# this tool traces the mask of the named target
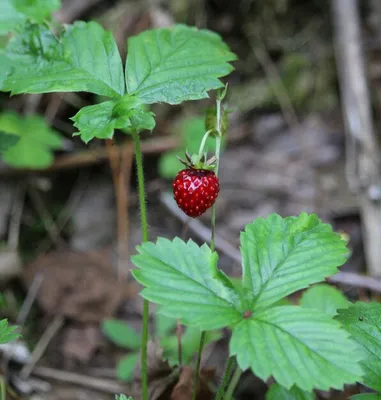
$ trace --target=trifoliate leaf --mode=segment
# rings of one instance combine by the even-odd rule
[[[133,373],[139,357],[139,353],[133,353],[125,356],[121,358],[117,366],[117,378],[123,381],[129,381],[132,379]]]
[[[126,80],[128,93],[135,94],[142,98],[148,104],[159,102],[165,102],[171,104],[178,104],[187,100],[195,100],[208,97],[207,91],[224,86],[219,78],[229,74],[233,69],[229,62],[235,60],[236,56],[231,52],[218,35],[206,30],[200,30],[182,25],[177,25],[169,28],[149,30],[129,39],[128,44],[128,55],[126,65]]]
[[[216,329],[238,322],[241,318],[241,312],[239,298],[230,282],[226,277],[217,267],[217,253],[211,251],[206,244],[200,247],[190,240],[186,243],[177,237],[172,241],[160,237],[156,243],[147,242],[137,247],[139,254],[132,257],[132,261],[138,269],[133,270],[134,277],[145,287],[141,294],[146,299],[161,305],[160,312],[167,316],[180,319],[186,325],[195,325],[204,330]]]
[[[266,394],[266,400],[315,400],[315,395],[310,392],[303,391],[297,387],[294,386],[289,390],[276,383],[272,384]]]
[[[347,308],[350,304],[344,295],[339,290],[334,287],[327,284],[320,284],[311,287],[304,292],[300,300],[300,305],[305,308],[310,308],[319,310],[328,314],[332,316],[336,315],[338,309],[343,309]]]
[[[20,337],[20,334],[14,331],[17,329],[17,326],[9,326],[8,323],[7,319],[3,319],[1,320],[0,321],[0,344],[3,344],[8,343]]]
[[[107,337],[114,343],[119,346],[129,349],[139,349],[141,345],[141,340],[139,336],[136,331],[129,326],[125,321],[114,319],[110,319],[102,322],[102,330]]]
[[[62,140],[58,133],[47,125],[43,118],[37,115],[31,115],[24,117],[12,112],[7,112],[0,115],[0,131],[10,134],[16,135],[20,138],[15,145],[9,148],[3,154],[3,161],[14,167],[23,168],[47,168],[53,161],[53,150],[61,148],[62,144]]]
[[[314,388],[323,390],[327,390],[331,387],[341,389],[344,383],[353,383],[361,379],[362,371],[359,363],[361,355],[355,343],[349,338],[349,334],[335,321],[327,315],[315,310],[309,310],[294,306],[279,306],[255,314],[234,326],[230,346],[230,355],[236,355],[239,366],[244,370],[251,367],[255,375],[266,381],[271,375],[281,385],[289,389],[294,385],[305,391],[310,391]]]
[[[18,28],[21,24],[25,22],[26,18],[23,14],[16,10],[13,4],[13,0],[0,0],[0,35],[5,35],[9,32],[14,30]]]
[[[6,49],[6,54],[13,64],[12,72],[8,75],[2,90],[9,91],[13,94],[26,93],[39,93],[69,91],[85,91],[109,97],[119,97],[124,94],[125,89],[121,59],[114,39],[111,33],[106,31],[98,24],[94,22],[87,23],[79,21],[65,30],[60,38],[56,38],[50,30],[44,25],[29,24],[21,34],[12,38]]]
[[[343,324],[345,329],[349,332],[354,340],[359,344],[364,355],[362,366],[364,373],[361,383],[373,389],[381,392],[381,304],[377,303],[369,303],[359,302],[344,310],[339,310],[339,315],[335,318]]]
[[[61,4],[60,0],[12,0],[13,7],[19,12],[26,16],[31,18],[37,22],[42,23],[45,19],[49,18],[52,13],[60,8]],[[4,1],[9,1],[7,0],[1,0]]]
[[[283,218],[276,214],[270,215],[267,219],[261,218],[256,219],[253,223],[246,225],[245,231],[241,235],[241,250],[243,262],[243,285],[246,292],[247,299],[251,301],[256,311],[262,310],[284,297],[313,283],[321,281],[326,277],[337,272],[337,267],[343,264],[346,260],[348,252],[345,241],[341,239],[339,235],[333,232],[330,225],[322,223],[315,214],[302,213],[297,217],[289,217]]]

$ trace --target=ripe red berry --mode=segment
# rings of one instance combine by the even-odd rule
[[[213,205],[219,192],[219,180],[213,171],[202,169],[195,169],[190,167],[180,171],[175,178],[172,185],[175,199],[180,209],[184,210],[184,213],[191,217],[198,217]]]

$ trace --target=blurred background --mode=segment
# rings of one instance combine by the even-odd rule
[[[379,300],[381,269],[381,194],[379,138],[381,99],[381,0],[141,0],[64,0],[54,17],[63,24],[78,20],[96,20],[113,33],[124,60],[126,55],[126,39],[147,29],[183,23],[216,31],[238,56],[234,71],[227,79],[229,86],[226,102],[230,123],[220,165],[221,190],[217,202],[217,234],[221,269],[234,276],[239,276],[239,234],[246,224],[275,211],[283,216],[296,215],[303,211],[315,212],[349,240],[351,256],[339,275],[330,280],[351,300]],[[95,140],[86,145],[77,137],[70,119],[80,108],[98,101],[93,95],[80,93],[10,96],[0,93],[0,132],[10,122],[32,135],[17,149],[17,156],[0,158],[0,288],[3,294],[2,317],[22,326],[23,338],[13,349],[2,345],[2,370],[11,384],[7,399],[113,399],[113,393],[138,394],[139,384],[136,373],[142,303],[138,296],[139,288],[130,277],[130,256],[141,239],[133,148],[128,136],[116,132],[114,142]],[[148,214],[151,240],[158,236],[190,238],[201,243],[210,239],[210,212],[188,223],[171,198],[171,180],[182,167],[174,155],[182,155],[185,149],[196,152],[204,132],[204,109],[213,105],[214,93],[210,99],[173,106],[158,104],[152,106],[157,123],[154,134],[142,134],[148,201]],[[160,361],[160,349],[152,343],[150,353],[151,399],[189,400],[189,384],[193,374],[182,374],[181,385],[168,365]],[[200,400],[213,398],[211,390],[221,375],[227,354],[227,332],[215,332],[203,360],[203,387]],[[247,372],[242,378],[237,389],[237,399],[265,399],[266,386]],[[173,323],[156,319],[151,335],[167,338],[166,352],[174,351]],[[318,393],[319,398],[346,399],[353,388],[345,392]],[[106,322],[117,317],[122,323]]]

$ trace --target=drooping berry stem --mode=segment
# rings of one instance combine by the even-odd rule
[[[201,142],[199,150],[197,162],[199,162],[203,156],[206,143],[207,140],[209,136],[212,132],[212,130],[208,130],[204,135]]]
[[[147,243],[148,239],[148,229],[147,214],[145,190],[144,176],[142,154],[140,144],[140,139],[138,134],[135,132],[132,134],[135,146],[135,155],[137,171],[138,183],[139,199],[141,219],[142,241]],[[141,353],[141,376],[142,400],[148,400],[148,381],[147,358],[148,329],[149,311],[149,302],[144,299],[143,306],[142,336]]]
[[[218,176],[219,164],[221,145],[221,139],[222,135],[221,128],[221,106],[222,98],[217,97],[216,104],[216,129],[218,134],[215,135],[216,145],[216,150],[215,154],[216,158],[215,167],[214,171],[217,178]],[[196,366],[194,378],[194,385],[193,389],[192,400],[196,400],[197,389],[198,385],[200,369],[201,359],[205,338],[206,332],[202,330],[201,334]],[[215,203],[212,207],[211,228],[212,232],[211,237],[211,241],[210,246],[212,251],[216,250],[215,249],[215,240],[216,220]]]

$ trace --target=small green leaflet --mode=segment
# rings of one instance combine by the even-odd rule
[[[121,347],[129,349],[139,349],[141,345],[141,341],[140,337],[135,330],[130,327],[125,321],[114,319],[110,319],[102,321],[102,331],[112,342]]]
[[[43,118],[37,115],[31,115],[23,117],[13,112],[6,112],[0,115],[0,131],[13,135],[17,135],[19,139],[15,145],[7,149],[3,154],[3,161],[14,167],[23,168],[46,168],[53,162],[53,150],[61,148],[62,144],[62,140],[58,133],[49,127],[46,123]]]
[[[4,153],[6,151],[10,148],[17,144],[17,143],[20,139],[21,138],[17,135],[6,133],[0,131],[0,153]]]
[[[186,243],[177,237],[172,241],[159,237],[156,244],[150,242],[144,243],[137,248],[140,254],[133,256],[132,261],[139,268],[132,271],[136,280],[146,287],[140,292],[144,298],[161,305],[160,312],[172,318],[180,318],[185,325],[195,325],[204,330],[216,329],[238,322],[241,318],[241,306],[239,297],[228,279],[217,267],[217,253],[211,251],[206,244],[200,247],[190,240]]]
[[[315,310],[309,310],[294,306],[279,306],[254,314],[251,318],[243,320],[234,327],[230,344],[230,355],[236,355],[239,366],[244,370],[251,368],[254,374],[266,381],[271,375],[281,385],[289,389],[294,385],[305,391],[310,391],[314,388],[324,390],[331,388],[341,389],[345,383],[353,383],[361,379],[362,371],[359,363],[361,356],[355,343],[349,338],[349,334],[335,321],[327,315]]]
[[[347,309],[343,310],[339,310],[339,315],[335,318],[343,324],[345,329],[350,333],[353,338],[361,347],[364,357],[362,364],[364,376],[360,382],[373,389],[381,392],[381,304],[377,303],[371,303],[357,302]]]
[[[118,395],[115,395],[115,400],[133,400],[133,398],[129,396],[128,398],[126,395],[122,394]]]
[[[0,91],[7,77],[10,73],[12,69],[12,65],[11,61],[1,49],[0,52]]]
[[[245,230],[241,235],[241,250],[243,262],[243,285],[248,301],[253,304],[253,310],[258,311],[265,309],[282,298],[313,283],[321,281],[326,277],[337,273],[337,268],[345,262],[348,254],[345,241],[337,234],[332,231],[332,227],[327,224],[323,224],[315,214],[302,213],[297,217],[289,217],[283,218],[276,214],[272,214],[267,218],[258,218],[251,224],[246,225]]]
[[[233,69],[229,62],[234,61],[236,57],[218,35],[206,30],[200,30],[183,25],[175,25],[174,27],[149,30],[129,39],[128,44],[128,55],[126,63],[126,80],[128,93],[138,95],[147,104],[162,102],[177,104],[187,100],[195,100],[208,97],[207,91],[224,86],[219,78],[229,74]]]
[[[122,62],[114,39],[111,33],[106,31],[98,24],[94,22],[87,23],[79,21],[73,25],[69,25],[59,39],[44,25],[28,24],[20,35],[15,36],[9,43],[6,49],[6,55],[13,62],[13,67],[4,84],[2,91],[10,91],[14,94],[27,93],[40,93],[70,91],[85,91],[109,97],[119,97],[124,95],[125,91]]]
[[[119,115],[114,111],[118,106],[120,102],[116,101],[106,101],[95,105],[84,107],[72,118],[74,125],[79,131],[73,135],[78,136],[87,144],[92,138],[107,139],[112,139],[115,129],[121,129],[128,133],[134,131],[138,133],[143,130],[152,130],[155,125],[155,121],[151,112],[145,110],[139,106],[133,106],[128,112],[126,109],[124,115]]]
[[[7,319],[4,319],[0,320],[0,344],[4,344],[12,341],[20,337],[20,334],[16,332],[17,326],[9,326],[8,323]]]
[[[54,11],[58,10],[61,6],[60,0],[11,0],[11,4],[12,3],[15,10],[39,23],[41,23],[45,20],[49,18]],[[7,2],[8,0],[1,0]]]
[[[300,300],[300,305],[305,308],[310,308],[319,310],[328,314],[332,316],[336,315],[338,309],[344,309],[349,307],[350,303],[346,298],[339,290],[334,287],[327,284],[319,284],[311,287],[304,292]]]
[[[296,387],[295,386],[290,389],[289,390],[283,387],[276,383],[272,384],[266,394],[266,400],[314,400],[316,396],[312,393],[303,391]]]
[[[132,379],[133,373],[139,357],[139,353],[130,353],[119,360],[117,367],[117,378],[123,381],[129,381]]]

